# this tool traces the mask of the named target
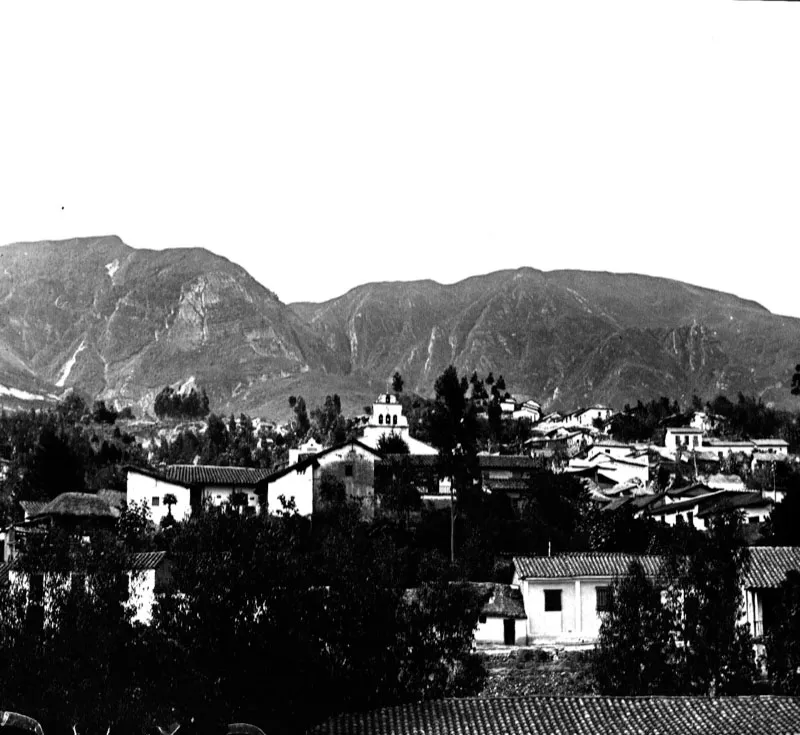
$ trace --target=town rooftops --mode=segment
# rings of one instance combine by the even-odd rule
[[[663,735],[784,735],[800,732],[800,698],[766,696],[738,697],[671,697],[533,696],[526,697],[469,698],[434,700],[334,716],[310,732],[329,735],[423,735],[569,735],[599,733],[610,735],[640,735],[645,732]]]
[[[646,574],[654,577],[659,575],[663,562],[662,557],[653,555],[642,555],[619,553],[591,552],[569,552],[548,556],[513,557],[513,561],[517,577],[521,579],[558,579],[580,577],[620,577],[625,576],[631,563],[637,561],[641,564]]]

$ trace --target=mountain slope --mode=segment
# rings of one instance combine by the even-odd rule
[[[298,316],[238,266],[203,249],[133,250],[115,236],[55,242],[23,243],[0,248],[0,303],[6,318],[0,317],[0,384],[25,376],[35,385],[50,385],[53,392],[75,385],[93,396],[115,399],[121,404],[131,403],[145,409],[163,385],[190,380],[209,389],[214,407],[255,409],[273,390],[275,381],[305,372],[342,372],[348,366],[333,354]]]
[[[407,387],[429,395],[436,376],[451,362],[461,371],[503,374],[508,385],[517,393],[535,397],[549,407],[567,407],[595,401],[619,406],[634,400],[665,395],[687,399],[694,393],[709,398],[721,391],[753,393],[778,404],[790,404],[789,378],[800,347],[800,320],[773,315],[757,303],[683,283],[638,275],[566,271],[544,272],[527,268],[471,278],[448,286],[429,281],[367,284],[323,304],[298,303],[291,306],[335,351],[348,356],[351,371],[364,371],[385,382],[396,369],[404,375]]]

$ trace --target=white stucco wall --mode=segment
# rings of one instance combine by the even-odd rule
[[[486,622],[478,624],[475,635],[475,642],[483,644],[490,644],[505,645],[504,640],[504,618],[500,617],[487,616]],[[526,645],[527,641],[526,623],[526,619],[514,619],[515,626],[514,645]]]
[[[613,580],[609,577],[577,580],[525,580],[521,582],[527,616],[527,634],[529,643],[558,639],[591,642],[596,641],[602,620],[596,609],[596,588],[611,586]],[[545,611],[545,590],[561,590],[562,611]]]
[[[191,515],[190,492],[188,488],[161,480],[154,477],[131,470],[129,470],[127,476],[127,492],[126,496],[128,504],[144,502],[150,511],[152,521],[157,525],[168,513],[169,509],[162,500],[167,493],[173,494],[178,502],[172,506],[172,515],[177,520],[185,520]],[[158,498],[158,505],[153,504],[153,498]]]
[[[141,571],[128,571],[129,605],[133,612],[133,621],[148,625],[152,622],[152,610],[155,599],[155,568]]]
[[[267,490],[267,512],[274,514],[282,511],[282,506],[279,498],[282,494],[287,500],[294,499],[299,515],[310,516],[313,511],[313,469],[310,465],[300,471],[292,470],[281,477],[269,483]]]

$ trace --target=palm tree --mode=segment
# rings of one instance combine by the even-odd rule
[[[172,513],[171,509],[173,505],[177,504],[178,501],[176,497],[173,493],[166,493],[163,498],[163,502],[168,508],[168,515],[172,517]]]

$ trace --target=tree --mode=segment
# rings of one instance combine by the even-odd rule
[[[795,371],[792,377],[791,386],[791,391],[792,395],[800,395],[800,364],[795,365]]]
[[[376,449],[380,454],[385,455],[403,454],[407,456],[410,452],[408,445],[403,438],[399,434],[391,433],[388,434],[384,433],[379,438]]]
[[[744,541],[741,516],[736,513],[723,513],[713,518],[709,529],[699,545],[689,555],[670,558],[670,565],[674,584],[671,602],[679,627],[679,639],[684,643],[680,649],[678,676],[684,693],[712,695],[745,693],[750,690],[756,673],[751,636],[746,625],[738,623],[742,604],[742,583],[749,564],[749,551]]]
[[[466,397],[469,384],[465,376],[460,379],[455,367],[451,365],[436,379],[434,387],[436,397],[431,416],[431,442],[439,451],[437,466],[439,477],[451,479],[451,561],[455,560],[455,500],[467,509],[480,497],[479,479],[480,475],[477,458],[477,430],[473,407]]]
[[[603,615],[594,661],[594,672],[603,694],[633,696],[669,693],[672,686],[672,673],[671,666],[675,653],[675,646],[671,615],[662,603],[660,591],[646,575],[639,562],[632,562],[626,576],[616,582],[607,594],[607,612]]]
[[[163,502],[168,508],[168,515],[172,517],[172,506],[178,503],[177,497],[172,493],[166,493],[163,498]]]
[[[768,670],[772,681],[778,693],[793,696],[800,694],[800,572],[791,569],[779,589],[779,604],[774,617],[774,624],[767,636],[766,646]]]
[[[404,382],[402,377],[398,370],[393,374],[392,383],[392,390],[397,394],[402,393],[403,389]]]

